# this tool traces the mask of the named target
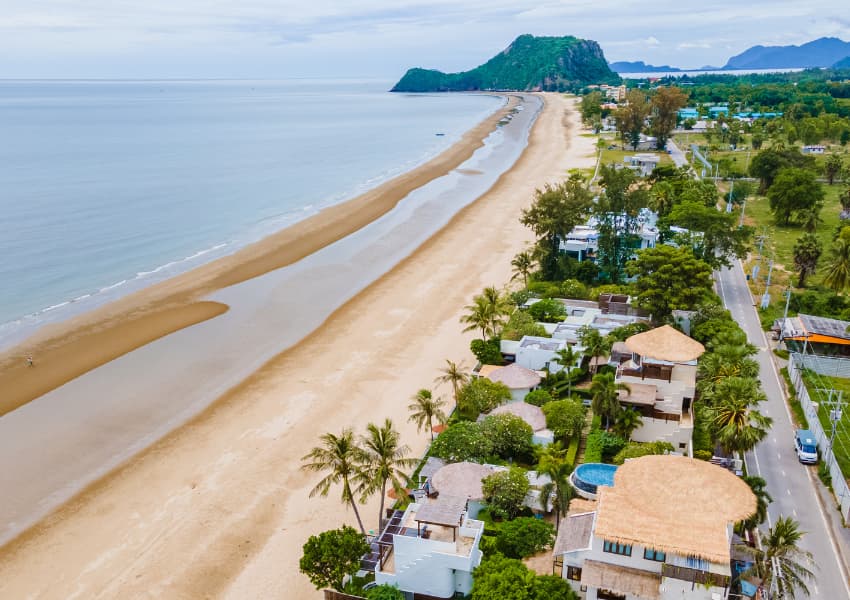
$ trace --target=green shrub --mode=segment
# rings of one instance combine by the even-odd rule
[[[563,321],[566,315],[566,308],[564,304],[557,300],[549,298],[545,298],[531,305],[528,311],[531,317],[540,322],[554,323]]]
[[[630,442],[613,457],[612,464],[621,465],[628,459],[637,458],[642,456],[666,454],[674,451],[674,447],[668,442],[657,441],[645,443],[635,442]]]
[[[706,409],[700,402],[694,406],[694,427],[692,437],[692,441],[695,455],[700,451],[709,453],[709,459],[713,454],[714,446],[709,427],[709,417]]]
[[[497,549],[509,558],[526,558],[551,547],[555,537],[555,531],[552,525],[540,519],[532,517],[520,517],[502,524],[497,540]]]
[[[547,334],[545,329],[542,325],[538,324],[529,312],[524,310],[515,310],[502,330],[501,339],[510,340],[519,340],[524,336],[546,336]]]
[[[560,295],[560,287],[557,282],[541,281],[534,281],[529,283],[528,290],[539,297],[544,298],[552,298]]]
[[[369,600],[405,600],[405,596],[404,593],[394,586],[386,584],[382,584],[370,589],[366,591],[365,597]]]
[[[574,400],[560,400],[545,404],[542,409],[546,417],[546,424],[549,429],[553,431],[554,435],[559,438],[564,439],[580,434],[584,426],[586,418],[586,409],[581,402]]]
[[[608,462],[626,445],[626,440],[608,432],[600,430],[596,430],[591,432],[588,436],[586,444],[585,454],[584,458],[585,462]]]
[[[588,299],[588,288],[582,283],[575,279],[567,279],[560,284],[560,293],[563,298],[584,299]]]
[[[550,392],[545,389],[538,389],[530,392],[525,396],[524,401],[535,406],[541,407],[555,399]]]
[[[520,457],[524,458],[531,455],[533,430],[523,419],[513,414],[504,413],[486,416],[480,424],[482,434],[489,439],[493,446],[493,452],[504,459]]]
[[[578,435],[571,438],[567,451],[566,458],[566,462],[571,465],[576,465],[576,460],[577,454],[580,443],[581,436]]]
[[[451,425],[436,438],[431,447],[430,452],[432,456],[442,458],[450,462],[456,462],[469,461],[480,462],[493,454],[493,445],[491,440],[485,436],[476,422],[462,421]]]
[[[509,470],[496,472],[484,478],[482,484],[485,499],[490,506],[491,516],[498,518],[511,519],[516,517],[522,509],[525,497],[529,489],[529,483],[524,470],[512,466]]]
[[[831,489],[832,485],[832,478],[831,473],[828,466],[825,462],[821,462],[818,467],[818,476],[822,482],[825,486]]]
[[[713,452],[706,450],[694,450],[694,458],[701,460],[710,461],[713,456]]]
[[[468,419],[473,420],[477,418],[480,413],[486,413],[512,399],[511,390],[502,383],[492,381],[486,378],[479,377],[473,379],[462,388],[458,395],[458,404],[460,412]]]
[[[500,349],[500,344],[498,339],[487,340],[475,339],[470,342],[470,350],[482,364],[501,365],[504,361]]]

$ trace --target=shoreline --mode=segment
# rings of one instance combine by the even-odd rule
[[[326,208],[318,213],[225,256],[138,291],[68,320],[46,325],[25,340],[0,352],[0,389],[4,390],[0,403],[0,417],[100,366],[163,337],[222,314],[226,308],[213,315],[209,306],[198,300],[217,291],[295,263],[361,229],[394,209],[410,192],[451,171],[470,158],[484,143],[485,138],[497,129],[499,121],[518,104],[517,95],[506,95],[506,103],[465,133],[460,140],[432,159],[353,198]],[[26,357],[32,355],[38,368],[29,369]]]
[[[334,312],[306,342],[278,355],[187,423],[125,463],[0,550],[0,595],[50,598],[157,595],[178,598],[319,597],[296,567],[305,537],[354,518],[337,497],[306,499],[316,477],[300,472],[300,458],[322,432],[350,426],[361,432],[366,422],[391,417],[416,456],[420,455],[428,438],[406,421],[406,400],[417,388],[428,386],[445,358],[468,357],[469,335],[460,333],[458,318],[472,293],[509,277],[509,258],[532,236],[518,223],[519,209],[529,204],[534,189],[565,178],[567,169],[592,164],[595,149],[579,137],[574,101],[545,94],[546,102],[521,157],[486,194],[459,211],[413,253]],[[375,497],[362,510],[367,523],[374,520]]]

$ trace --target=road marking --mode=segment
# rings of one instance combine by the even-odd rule
[[[780,461],[781,459],[781,455],[778,451],[777,453],[777,457]]]
[[[786,473],[783,469],[781,472],[783,477],[786,477]]]
[[[796,508],[794,508],[793,507],[792,512],[795,518],[798,516],[797,513]]]
[[[792,495],[791,491],[790,489],[786,489],[787,494],[790,496]]]

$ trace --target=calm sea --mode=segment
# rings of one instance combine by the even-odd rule
[[[458,139],[465,131],[501,105],[501,99],[480,95],[406,95],[386,93],[391,81],[279,81],[0,81],[0,346],[18,341],[46,322],[57,321],[223,255],[342,200],[347,199],[429,159]]]

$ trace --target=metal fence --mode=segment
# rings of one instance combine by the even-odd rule
[[[821,460],[829,466],[833,490],[836,498],[840,504],[840,511],[845,521],[850,520],[850,489],[847,484],[846,479],[833,455],[829,439],[829,435],[822,426],[817,413],[817,408],[811,399],[802,377],[802,368],[810,368],[808,364],[818,364],[805,359],[821,357],[810,357],[795,353],[790,356],[788,368],[789,375],[793,386],[808,421],[809,428],[815,436],[820,450]],[[825,373],[829,376],[833,373]]]
[[[821,375],[845,378],[850,378],[850,359],[846,358],[823,356],[808,354],[795,354],[798,358],[799,364],[804,368],[815,372]]]

